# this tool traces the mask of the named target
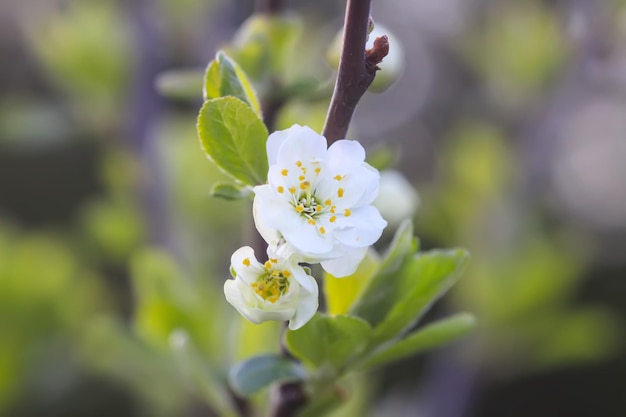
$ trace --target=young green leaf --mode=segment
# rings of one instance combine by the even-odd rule
[[[435,250],[419,254],[412,258],[402,272],[401,292],[402,296],[397,299],[393,307],[382,322],[376,327],[376,337],[378,341],[384,341],[394,337],[411,327],[427,309],[457,281],[468,259],[468,253],[460,249],[454,250]]]
[[[197,127],[200,140],[203,149],[209,158],[215,162],[222,170],[243,184],[252,186],[264,183],[266,178],[268,167],[265,146],[268,135],[267,129],[259,117],[251,110],[249,106],[239,99],[234,97],[222,97],[206,101],[202,107],[198,118]]]
[[[248,104],[254,110],[257,115],[261,116],[261,108],[258,99],[254,90],[244,71],[229,57],[223,51],[219,51],[214,60],[210,62],[206,70],[205,75],[203,92],[205,100],[228,96],[236,97]]]
[[[228,200],[238,200],[244,198],[250,194],[250,189],[238,186],[234,184],[215,184],[212,188],[210,192],[212,196],[222,198]]]
[[[417,243],[413,236],[413,225],[408,219],[398,229],[393,241],[384,258],[376,275],[372,278],[362,294],[351,309],[351,313],[364,319],[374,326],[383,321],[396,302],[404,296],[404,290],[400,284],[405,274],[404,270],[407,266],[408,262],[417,249]]]
[[[243,396],[247,396],[275,382],[294,381],[306,379],[306,372],[302,366],[290,359],[280,355],[263,355],[254,357],[239,363],[234,366],[229,374],[229,382],[232,388],[239,394]]]
[[[404,339],[398,342],[387,346],[381,350],[377,351],[365,360],[358,368],[362,370],[368,369],[412,356],[425,351],[436,348],[451,342],[465,335],[475,327],[476,322],[474,317],[467,313],[462,313],[451,317],[440,320],[423,328],[411,334]]]
[[[307,325],[295,331],[289,331],[286,335],[287,346],[293,354],[304,362],[315,368],[329,365],[339,373],[345,366],[348,360],[360,354],[369,343],[372,336],[372,329],[367,322],[355,317],[343,316],[329,317],[318,313]]]

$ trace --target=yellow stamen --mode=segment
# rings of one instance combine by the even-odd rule
[[[282,169],[281,171],[281,175],[286,176],[288,175],[288,169]]]
[[[338,189],[337,193],[339,198],[342,198],[344,194],[344,189],[342,188],[338,188]]]
[[[339,175],[334,176],[336,177],[332,177],[336,180],[339,181],[343,179],[343,176]]]
[[[270,258],[270,261],[273,263],[278,263],[278,259],[272,258]]]
[[[296,188],[292,186],[293,187],[291,187],[288,189],[291,194],[295,194],[296,190]]]
[[[270,261],[269,260],[265,262],[264,265],[267,268],[271,268],[272,266]]]
[[[317,224],[316,223],[315,220],[311,219],[309,219],[308,222],[308,224],[313,225]]]
[[[283,186],[279,186],[278,185],[277,190],[279,193],[283,193],[284,192],[284,188]]]
[[[345,209],[344,214],[345,217],[349,217],[351,215],[351,211],[349,209]]]
[[[299,176],[299,181],[304,181],[306,177],[304,175],[300,175],[302,176]]]
[[[324,227],[320,227],[319,231],[320,231],[321,234],[325,234],[326,232],[325,228]]]
[[[298,213],[300,213],[304,211],[304,206],[302,204],[298,204],[295,208]]]
[[[309,188],[310,186],[310,182],[308,181],[304,181],[300,183],[300,188],[304,190],[305,189]]]
[[[249,258],[245,258],[242,262],[246,267],[249,267],[251,265],[250,260]]]
[[[333,216],[330,217],[329,221],[332,223],[336,221],[337,217],[333,215]]]
[[[302,167],[303,163],[302,165],[302,162],[298,160],[297,162],[296,160],[296,166],[298,167]]]
[[[332,203],[333,202],[329,199],[327,199],[324,203],[325,206],[330,206]]]
[[[289,278],[291,276],[291,272],[288,270],[284,270],[282,273],[284,277]]]
[[[322,211],[322,207],[321,205],[317,205],[315,209],[316,212],[318,213]]]
[[[315,170],[316,175],[319,175],[321,171],[321,167],[316,167]]]
[[[330,209],[330,212],[333,214],[335,214],[336,210],[336,206],[333,205]]]

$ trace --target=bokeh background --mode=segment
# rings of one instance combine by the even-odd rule
[[[229,365],[256,352],[276,351],[278,330],[273,324],[253,326],[243,322],[223,300],[221,285],[228,276],[229,255],[245,241],[251,227],[249,202],[216,200],[209,190],[222,177],[199,150],[194,123],[202,96],[192,79],[256,9],[251,0],[0,0],[0,415],[12,417],[134,416],[216,416],[229,394],[222,385]],[[462,310],[476,314],[480,326],[471,336],[446,349],[403,362],[347,384],[352,400],[337,416],[520,417],[588,416],[623,417],[626,412],[626,4],[624,0],[373,0],[373,18],[393,33],[391,48],[404,67],[395,83],[383,93],[368,93],[359,106],[349,135],[362,141],[379,160],[393,161],[419,193],[419,206],[413,215],[423,248],[465,246],[473,258],[463,279],[426,319]],[[303,25],[284,78],[318,80],[321,91],[334,72],[323,57],[342,21],[344,2],[291,0],[287,6],[301,17]],[[329,97],[323,92],[288,102],[277,115],[277,129],[295,122],[321,128]],[[191,77],[162,78],[165,70],[189,69]]]

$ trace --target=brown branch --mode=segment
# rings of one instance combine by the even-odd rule
[[[287,5],[288,0],[257,0],[256,13],[278,14],[285,10]]]
[[[378,65],[387,54],[389,46],[387,36],[377,38],[373,48],[367,51],[365,49],[370,13],[370,0],[348,0],[344,24],[343,43],[335,87],[324,127],[323,134],[330,144],[345,137],[354,111],[359,101],[373,80],[378,69]]]

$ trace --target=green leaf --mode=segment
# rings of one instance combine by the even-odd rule
[[[195,100],[200,98],[203,86],[204,76],[201,70],[191,69],[193,70],[176,70],[166,71],[158,75],[156,82],[156,87],[159,93],[166,97],[178,99],[186,99]]]
[[[244,71],[229,57],[223,51],[219,51],[214,60],[210,62],[206,70],[203,93],[205,100],[228,96],[236,97],[248,104],[256,113],[257,115],[261,116],[261,108],[256,94]]]
[[[284,381],[291,381],[302,380],[306,378],[306,372],[302,366],[292,360],[280,355],[264,355],[251,358],[236,365],[232,368],[229,377],[229,381],[232,388],[239,394],[243,396],[247,396],[275,382]]]
[[[396,336],[414,325],[423,313],[458,280],[469,257],[468,253],[460,248],[455,250],[435,250],[419,254],[412,258],[402,272],[401,292],[402,296],[397,299],[392,308],[383,321],[376,327],[376,336],[379,341],[384,341]]]
[[[467,313],[461,313],[426,326],[422,329],[418,330],[399,342],[390,345],[376,352],[366,359],[358,368],[362,370],[368,369],[412,356],[417,354],[446,344],[465,335],[475,327],[476,321],[472,315]]]
[[[228,200],[238,200],[246,197],[250,194],[250,190],[248,188],[240,187],[234,184],[215,184],[212,188],[210,192],[212,196],[222,198]]]
[[[289,350],[299,359],[313,367],[318,368],[328,364],[339,373],[346,366],[349,359],[357,357],[366,347],[369,343],[373,332],[368,323],[356,317],[340,316],[331,317],[320,314],[316,314],[312,320],[300,329],[293,331],[289,331],[286,335],[286,340]]]
[[[413,227],[411,221],[407,220],[400,225],[390,246],[381,264],[378,272],[371,281],[363,293],[351,309],[351,313],[364,319],[374,326],[383,321],[396,302],[405,294],[401,284],[408,262],[417,249],[417,243],[413,236]]]
[[[256,114],[251,110],[249,106],[239,99],[234,97],[222,97],[206,101],[202,107],[198,119],[197,128],[202,147],[208,157],[212,160],[225,172],[243,184],[252,186],[264,183],[268,172],[268,164],[265,147],[268,134],[266,127]]]

